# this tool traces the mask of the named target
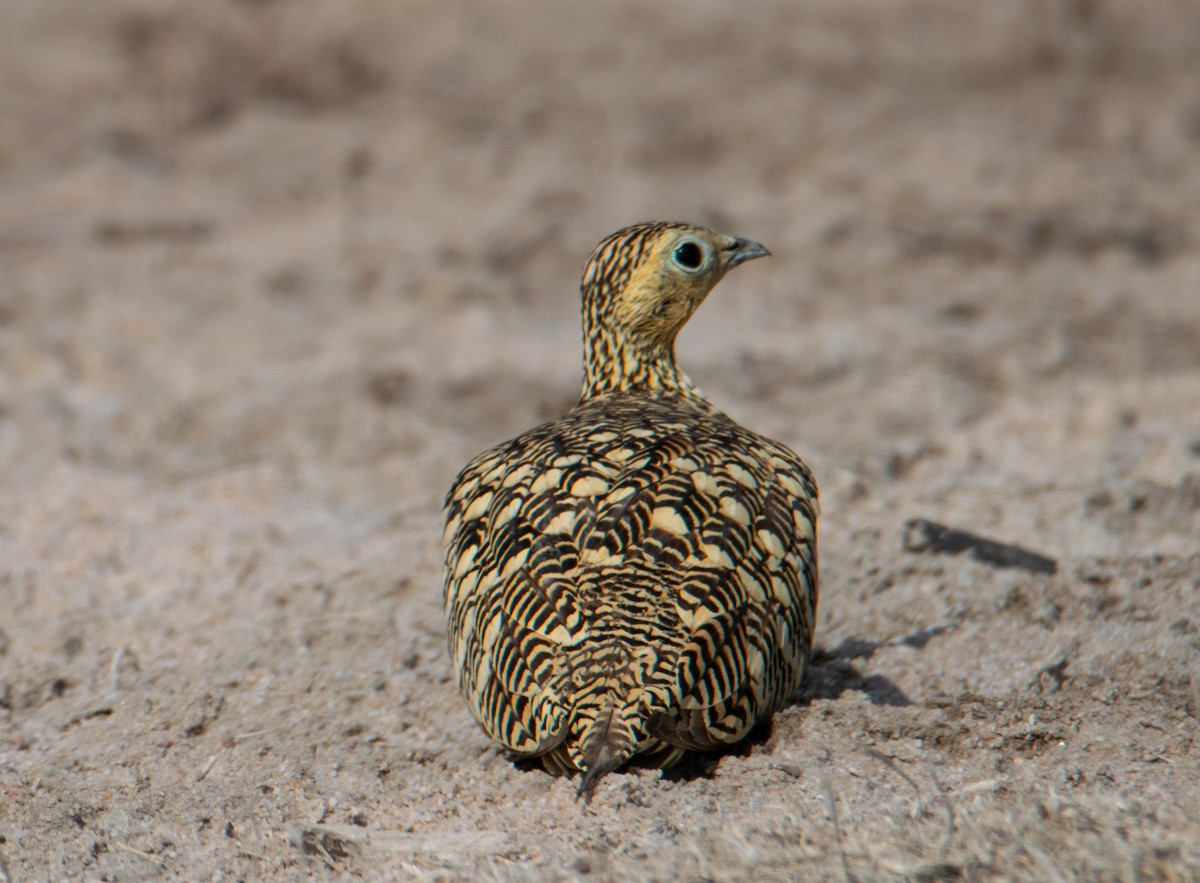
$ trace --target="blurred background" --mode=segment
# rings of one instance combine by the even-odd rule
[[[1069,645],[1084,708],[1108,681],[1125,684],[1155,652],[1182,692],[1146,687],[1168,704],[1145,712],[1175,734],[1174,710],[1196,700],[1185,669],[1194,640],[1200,498],[1200,8],[1194,0],[817,0],[485,3],[480,0],[3,0],[0,22],[0,561],[0,701],[11,751],[0,751],[0,784],[34,800],[8,806],[10,854],[20,831],[56,830],[101,782],[141,812],[121,821],[97,804],[79,816],[158,856],[152,819],[187,828],[201,812],[170,793],[145,798],[122,770],[227,803],[236,829],[261,833],[257,850],[286,850],[273,809],[241,793],[274,776],[276,758],[344,744],[345,695],[392,764],[418,777],[410,746],[471,776],[480,748],[450,683],[440,629],[440,501],[455,472],[473,454],[572,406],[579,384],[578,274],[593,244],[615,228],[646,219],[691,221],[764,242],[774,254],[729,276],[682,334],[681,362],[720,408],[799,451],[815,469],[822,492],[822,648],[972,623],[916,661],[897,650],[840,662],[821,690],[857,666],[918,704],[934,694],[1005,697],[1019,725],[1029,676]],[[902,521],[919,515],[1030,547],[1059,560],[1062,579],[1040,583],[922,564],[899,548]],[[257,713],[288,721],[297,743],[197,785],[194,773],[228,736],[263,729]],[[359,803],[390,827],[427,825],[377,787],[375,762],[345,760]],[[85,724],[96,691],[132,686],[144,700]],[[1153,583],[1165,593],[1134,608],[1079,599]],[[814,697],[848,721],[825,745],[865,726],[837,692]],[[945,780],[999,776],[983,759],[974,771],[939,767]],[[231,731],[205,733],[220,692]],[[229,844],[200,833],[192,848],[218,855]],[[1102,749],[1075,760],[1097,781]],[[510,787],[511,768],[497,761],[486,774]],[[1100,609],[1144,630],[1112,631]],[[397,716],[404,697],[429,693],[424,705]],[[67,843],[62,868],[92,861]],[[1158,555],[1186,556],[1165,576]],[[338,788],[299,777],[311,794]],[[1121,745],[1152,737],[1117,729]],[[1115,778],[1145,792],[1149,778]]]
[[[721,4],[381,3],[322,0],[144,0],[82,5],[64,0],[11,0],[4,9],[0,144],[3,373],[8,413],[0,456],[23,470],[69,457],[98,464],[153,460],[167,470],[276,457],[294,428],[329,455],[361,458],[364,445],[400,444],[426,420],[468,435],[476,448],[570,404],[578,377],[576,274],[593,243],[610,230],[645,218],[686,219],[766,241],[776,257],[724,286],[684,336],[681,355],[703,386],[728,403],[767,397],[779,413],[768,427],[854,470],[918,459],[932,420],[952,428],[978,422],[1017,393],[1031,404],[1074,390],[1200,370],[1200,279],[1193,253],[1200,184],[1200,9],[1190,2],[1134,3],[1119,0],[763,3],[734,14]],[[347,398],[366,390],[384,427],[345,426]]]
[[[906,469],[947,439],[931,439],[929,425],[972,426],[1017,396],[1032,408],[1052,399],[1084,421],[1117,419],[1083,407],[1090,388],[1200,372],[1200,277],[1193,251],[1200,196],[1200,9],[1185,0],[1145,5],[1121,0],[759,3],[736,14],[717,3],[381,3],[322,0],[142,0],[83,5],[62,0],[12,0],[4,5],[0,60],[0,206],[1,462],[25,475],[61,461],[185,472],[229,462],[276,461],[298,443],[347,462],[427,443],[426,432],[465,436],[436,467],[447,481],[458,458],[571,403],[578,377],[576,274],[593,243],[610,230],[642,218],[686,219],[766,241],[776,257],[725,284],[681,339],[681,356],[703,386],[735,412],[747,399],[771,402],[764,428],[859,475]],[[403,474],[411,460],[401,454],[380,467]]]

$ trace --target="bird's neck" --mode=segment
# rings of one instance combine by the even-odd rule
[[[656,397],[676,395],[695,399],[698,404],[707,405],[707,399],[686,373],[677,366],[674,353],[674,340],[662,342],[643,342],[631,341],[606,329],[584,329],[584,377],[580,401],[607,394],[620,393],[645,395]]]

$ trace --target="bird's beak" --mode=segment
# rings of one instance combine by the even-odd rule
[[[759,243],[745,239],[735,238],[725,250],[724,259],[726,269],[730,269],[748,261],[757,258],[770,255],[769,249]]]

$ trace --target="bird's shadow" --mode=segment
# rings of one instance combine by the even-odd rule
[[[674,782],[685,782],[697,779],[714,779],[719,763],[726,757],[747,757],[770,739],[773,728],[773,721],[759,721],[743,739],[733,745],[718,751],[700,752],[688,752],[676,766],[661,771],[662,780]]]
[[[902,638],[884,641],[865,640],[856,638],[846,638],[831,649],[815,648],[802,688],[792,705],[805,706],[816,700],[834,700],[849,691],[861,692],[872,705],[898,707],[909,706],[912,702],[902,689],[887,677],[877,674],[863,675],[855,665],[858,660],[868,660],[880,649],[887,646],[903,645],[920,650],[934,637],[949,630],[953,626],[939,625],[920,630]]]
[[[899,644],[921,650],[935,636],[948,630],[950,626],[933,626],[896,640],[880,641],[846,638],[831,649],[815,648],[801,688],[791,706],[806,707],[816,700],[833,700],[850,691],[862,693],[872,705],[898,707],[910,706],[912,701],[899,686],[887,677],[877,674],[863,675],[855,665],[856,661],[869,659],[882,647]],[[662,772],[662,777],[669,781],[688,781],[701,778],[712,779],[721,760],[727,756],[747,757],[770,739],[773,723],[765,720],[755,726],[747,737],[725,750],[706,753],[690,752],[677,766]]]
[[[897,684],[885,676],[877,674],[863,675],[855,665],[858,660],[868,660],[882,647],[900,645],[921,649],[934,637],[953,628],[944,625],[930,627],[898,639],[880,641],[846,638],[830,649],[815,648],[802,685],[790,707],[806,707],[816,700],[834,700],[849,692],[862,693],[872,705],[898,707],[913,705],[912,701]],[[748,757],[771,738],[773,721],[760,721],[741,741],[723,750],[711,752],[690,752],[675,766],[660,772],[664,781],[679,782],[713,778],[722,759],[726,757]],[[538,758],[522,759],[513,758],[514,765],[521,770],[542,769]],[[636,756],[625,768],[634,769],[642,767]]]

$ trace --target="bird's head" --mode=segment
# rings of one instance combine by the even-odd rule
[[[652,392],[656,385],[671,384],[666,374],[676,373],[673,351],[675,338],[688,319],[730,269],[749,260],[770,254],[761,244],[688,224],[651,222],[627,227],[605,238],[593,252],[584,269],[581,286],[583,302],[585,351],[585,395],[640,385],[644,377]]]
[[[647,223],[630,226],[607,237],[594,250],[583,272],[582,289],[584,311],[594,330],[607,329],[618,333],[627,345],[651,348],[671,345],[679,331],[710,292],[731,268],[748,260],[769,254],[766,248],[755,242],[720,234],[704,228],[678,223]]]

